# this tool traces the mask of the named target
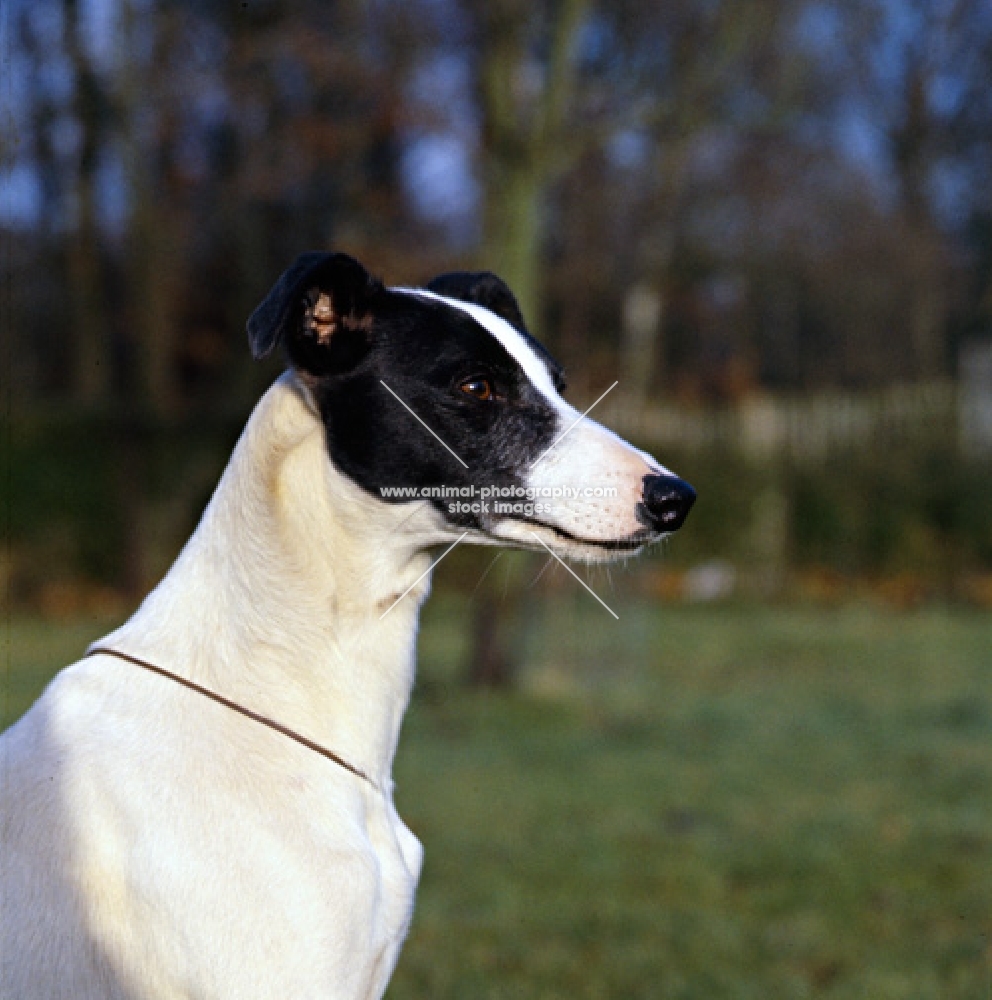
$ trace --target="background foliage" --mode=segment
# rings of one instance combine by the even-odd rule
[[[760,553],[753,536],[772,531],[780,569],[819,567],[866,574],[910,569],[945,594],[989,568],[989,380],[966,379],[980,370],[992,311],[992,15],[981,0],[825,0],[698,3],[458,2],[454,0],[204,3],[179,0],[11,0],[3,9],[2,288],[9,548],[2,567],[9,600],[36,604],[45,589],[102,585],[138,595],[159,575],[194,522],[234,432],[274,369],[253,367],[244,346],[244,319],[286,263],[303,248],[347,249],[394,283],[422,281],[445,268],[480,266],[501,272],[516,290],[531,323],[569,368],[572,399],[587,405],[617,377],[627,414],[663,401],[687,414],[739,408],[773,394],[955,385],[961,372],[986,417],[982,436],[965,449],[956,410],[933,437],[892,452],[871,427],[817,469],[770,451],[755,457],[620,426],[704,488],[698,522],[712,509],[700,547],[746,567]],[[761,525],[769,504],[782,512],[777,528]]]

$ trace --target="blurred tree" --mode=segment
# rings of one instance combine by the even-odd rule
[[[511,288],[530,327],[540,334],[545,324],[542,288],[548,192],[575,150],[566,126],[577,80],[579,38],[590,8],[589,0],[561,0],[537,5],[519,0],[496,0],[474,6],[478,47],[477,88],[481,126],[480,162],[484,194],[482,256],[488,268],[498,271]],[[534,564],[532,556],[512,552],[503,561],[504,576],[512,577],[512,586],[499,587],[494,576],[487,574],[476,590],[467,674],[471,683],[502,688],[513,683],[520,664],[520,639],[514,644],[509,637],[519,631],[524,595],[523,580]]]
[[[876,249],[868,266],[888,300],[888,316],[867,333],[877,346],[884,323],[890,352],[875,376],[930,379],[953,371],[950,337],[953,314],[975,309],[961,300],[954,272],[961,266],[962,234],[984,201],[992,166],[992,102],[988,85],[992,54],[992,9],[980,0],[955,0],[938,4],[917,0],[892,5],[884,0],[860,0],[856,3],[815,4],[819,32],[811,53],[816,63],[819,104],[815,112],[821,132],[828,126],[847,140],[856,159],[856,173],[848,157],[849,192],[861,187],[864,196],[844,214],[850,228],[875,228]],[[847,283],[858,283],[864,272],[859,266],[837,276]],[[863,329],[852,345],[850,372],[865,342]],[[836,172],[831,187],[838,193],[843,176]],[[831,298],[844,303],[841,286],[836,286]]]
[[[177,7],[167,6],[146,12],[131,0],[121,0],[121,23],[117,38],[119,48],[118,101],[123,123],[123,153],[130,208],[125,244],[126,334],[133,354],[127,387],[132,404],[160,418],[176,414],[181,400],[178,366],[180,319],[184,290],[189,277],[186,249],[190,241],[187,189],[180,149],[190,107],[185,85],[195,72],[195,63],[190,66],[191,28]]]
[[[479,62],[478,82],[482,128],[481,167],[484,180],[484,257],[499,271],[516,294],[524,315],[538,332],[543,328],[543,304],[539,295],[543,259],[542,244],[547,213],[544,203],[548,190],[575,151],[571,133],[574,119],[569,116],[577,75],[577,43],[589,11],[590,0],[562,0],[537,5],[519,0],[499,0],[478,5]]]
[[[78,173],[75,188],[76,221],[67,238],[68,275],[71,292],[71,327],[74,335],[73,396],[84,405],[105,404],[112,391],[112,356],[106,298],[105,254],[98,216],[97,191],[98,170],[112,126],[112,108],[102,80],[93,64],[85,44],[85,23],[77,0],[66,0],[64,12],[67,55],[72,67],[74,80],[72,110],[79,129]]]
[[[616,334],[631,300],[651,296],[656,317],[647,336],[627,323],[622,352],[631,359],[636,353],[642,393],[689,366],[701,369],[703,342],[696,319],[686,322],[685,292],[709,278],[699,267],[716,268],[726,250],[717,244],[739,216],[748,178],[732,174],[740,149],[781,141],[802,108],[801,69],[784,42],[797,5],[767,0],[757,3],[643,5],[636,2],[605,5],[597,14],[597,50],[589,70],[598,96],[596,137],[558,199],[554,230],[561,234],[554,284],[561,296],[578,294],[591,306],[574,310],[563,300],[564,352],[593,357],[616,350]],[[590,184],[601,193],[594,206],[587,205]],[[739,324],[737,337],[742,340],[748,330]]]
[[[117,406],[127,424],[140,408],[150,428],[172,426],[189,408],[243,411],[273,370],[250,365],[242,336],[245,316],[287,261],[302,249],[332,245],[352,250],[393,281],[416,281],[444,268],[477,265],[500,271],[518,294],[527,317],[568,365],[574,393],[591,401],[621,371],[638,400],[661,388],[692,398],[736,399],[759,387],[869,386],[948,375],[959,339],[989,336],[992,209],[992,11],[984,0],[799,0],[673,0],[669,3],[495,0],[297,0],[102,0],[7,0],[0,159],[6,307],[18,401],[26,406],[69,398],[84,409]],[[150,503],[138,467],[122,475],[141,503]],[[477,621],[478,646],[493,647],[489,617]],[[137,511],[134,538],[154,536]]]

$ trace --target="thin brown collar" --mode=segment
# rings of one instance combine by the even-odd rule
[[[86,652],[85,657],[100,655],[109,655],[134,664],[173,681],[291,739],[326,758],[369,784],[378,792],[379,788],[375,781],[359,768],[330,750],[301,735],[281,724],[234,702],[225,697],[173,672],[132,655],[105,646],[94,646]]]

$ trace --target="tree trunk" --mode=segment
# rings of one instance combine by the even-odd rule
[[[528,35],[528,5],[512,0],[495,0],[485,6],[480,72],[484,155],[487,166],[483,248],[488,267],[497,268],[516,295],[529,326],[539,335],[543,324],[541,295],[543,215],[543,204],[548,188],[566,160],[565,114],[575,85],[573,49],[589,7],[589,0],[561,0],[554,11],[544,86],[532,94],[521,95],[521,81],[527,77],[531,57]]]
[[[151,110],[148,99],[167,70],[167,57],[171,34],[167,13],[147,62],[138,62],[141,46],[131,45],[120,54],[124,64],[119,101],[125,120],[131,123],[125,158],[132,203],[130,222],[128,284],[129,293],[128,330],[135,351],[128,389],[133,403],[161,418],[174,414],[179,404],[176,307],[184,262],[180,232],[181,199],[175,190],[169,191],[174,138],[167,112],[162,111],[161,101]],[[123,4],[123,38],[130,39],[137,33],[137,14],[130,2]],[[153,110],[154,127],[144,130],[149,136],[145,142],[136,122]]]
[[[518,663],[510,653],[507,636],[512,626],[512,617],[506,604],[497,600],[481,599],[475,602],[473,610],[470,660],[468,666],[468,682],[474,686],[493,688],[506,688],[512,686],[516,676]]]
[[[95,204],[95,178],[100,150],[107,124],[108,104],[101,83],[94,72],[82,42],[82,27],[77,0],[65,0],[67,50],[75,72],[74,109],[83,136],[76,189],[78,210],[75,231],[68,240],[68,273],[71,304],[71,320],[67,334],[73,338],[73,394],[80,403],[91,405],[109,400],[112,385],[111,352],[102,278],[100,235]]]
[[[540,330],[542,323],[540,267],[540,249],[542,201],[544,189],[539,172],[532,163],[507,167],[503,165],[495,169],[487,194],[485,253],[488,262],[486,266],[499,273],[513,291],[529,327],[536,332]]]
[[[68,272],[72,309],[69,334],[74,341],[73,378],[73,394],[78,402],[88,406],[106,402],[110,399],[112,386],[112,359],[102,283],[102,272],[96,227],[93,223],[92,188],[90,178],[81,178],[78,188],[80,215],[77,230],[70,239],[68,251]]]
[[[176,301],[180,291],[180,256],[173,222],[165,218],[150,193],[136,206],[133,238],[131,319],[136,351],[137,371],[134,387],[142,406],[161,419],[174,415],[179,406],[179,389],[177,375],[178,330],[176,315]]]
[[[487,165],[483,250],[486,267],[497,271],[513,290],[529,328],[539,336],[543,326],[542,270],[543,203],[549,186],[561,162],[563,119],[574,81],[572,50],[590,0],[562,0],[554,14],[545,85],[529,102],[518,93],[530,58],[527,34],[529,7],[518,0],[495,0],[485,7],[480,72],[484,154]],[[534,557],[521,553],[512,585],[517,591],[511,596],[499,593],[491,574],[476,590],[471,647],[467,673],[470,682],[491,687],[508,687],[516,680],[520,664],[519,643],[511,643],[508,636],[520,630],[520,588]]]

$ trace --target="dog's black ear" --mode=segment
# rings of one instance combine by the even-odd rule
[[[381,282],[370,275],[360,263],[344,253],[309,252],[300,255],[281,276],[248,320],[247,331],[253,356],[257,359],[266,357],[281,343],[295,367],[316,373],[325,369],[337,335],[346,330],[371,330],[375,298],[383,289]]]
[[[427,284],[426,289],[437,294],[482,306],[504,319],[518,330],[527,334],[527,327],[516,299],[507,284],[496,275],[490,272],[472,272],[458,271],[443,274],[435,278]]]

